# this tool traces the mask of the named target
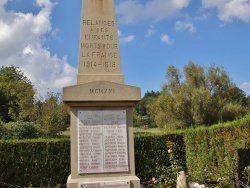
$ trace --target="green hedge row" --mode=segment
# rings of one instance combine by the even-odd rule
[[[147,181],[153,177],[159,177],[159,172],[162,167],[170,165],[169,156],[168,150],[171,149],[174,155],[174,158],[178,161],[178,165],[182,167],[184,171],[186,168],[185,147],[182,134],[178,133],[174,134],[174,133],[161,134],[145,133],[136,133],[135,136],[135,165],[136,175],[143,181]]]
[[[49,140],[41,139],[34,140],[8,141],[0,141],[0,182],[3,182],[16,185],[23,186],[29,186],[31,185],[37,187],[50,186],[54,186],[60,183],[63,184],[67,182],[67,177],[70,173],[70,144],[69,139],[53,139]]]
[[[209,128],[204,127],[193,129],[186,131],[185,136],[187,162],[188,174],[192,180],[207,181],[215,181],[221,177],[227,178],[235,174],[238,178],[242,179],[242,172],[246,166],[250,166],[250,115],[240,120],[228,123],[216,125]]]
[[[142,181],[147,181],[153,177],[159,177],[165,171],[160,171],[163,167],[167,167],[171,164],[169,151],[171,151],[171,157],[176,162],[180,170],[186,170],[191,180],[206,181],[214,181],[221,177],[227,177],[234,173],[240,177],[241,172],[243,171],[244,167],[250,165],[250,116],[240,120],[225,124],[218,125],[207,128],[203,127],[194,129],[190,129],[184,132],[166,133],[162,134],[144,133],[135,133],[135,164],[136,174]],[[39,139],[35,140],[9,141],[0,141],[0,186],[2,182],[25,186],[31,185],[36,186],[53,186],[59,184],[65,184],[70,173],[70,143],[69,139]]]
[[[24,140],[0,141],[0,186],[2,181],[3,182],[16,185],[25,186],[31,185],[36,187],[47,186],[54,186],[58,184],[65,184],[68,176],[70,173],[70,143],[69,139],[36,139],[32,140]],[[167,165],[169,161],[168,154],[168,149],[172,149],[176,153],[175,157],[185,169],[185,150],[183,147],[183,136],[173,134],[163,135],[158,135],[147,133],[149,134],[135,134],[135,164],[136,174],[142,181],[146,181],[153,177],[157,177],[157,169]]]

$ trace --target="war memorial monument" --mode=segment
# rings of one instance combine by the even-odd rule
[[[107,187],[118,188],[140,188],[140,181],[135,174],[134,147],[132,107],[141,99],[140,88],[124,84],[124,76],[122,72],[120,58],[118,36],[114,0],[82,0],[82,11],[78,66],[77,83],[76,85],[63,88],[63,99],[69,110],[71,119],[70,133],[71,141],[71,173],[66,184],[68,188],[103,188]]]

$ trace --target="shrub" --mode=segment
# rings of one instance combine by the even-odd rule
[[[135,134],[135,163],[136,175],[140,178],[141,182],[147,182],[152,179],[156,178],[159,185],[166,185],[171,186],[176,183],[177,174],[179,170],[186,170],[185,151],[185,146],[182,133],[180,132],[159,134],[155,133],[139,133]]]
[[[158,167],[166,165],[166,156],[167,154],[166,139],[165,135],[158,135],[151,133],[139,133],[135,134],[135,165],[136,175],[143,181],[147,181],[151,177],[156,177],[157,175],[156,170]]]
[[[10,139],[11,137],[9,134],[9,133],[8,129],[4,126],[4,123],[0,121],[0,140],[3,139]]]
[[[65,184],[70,173],[70,143],[69,139],[38,139],[34,140],[24,140],[0,141],[0,181],[11,184],[22,186],[29,186],[31,185],[35,187],[54,187],[58,184]]]
[[[24,122],[18,121],[20,122],[13,122],[7,123],[3,125],[3,130],[4,128],[5,133],[2,137],[2,139],[26,139],[37,138],[42,136],[42,132],[40,127],[37,125],[31,122]]]
[[[208,128],[202,127],[196,129],[192,129],[188,130],[185,134],[186,149],[187,163],[188,173],[190,177],[193,181],[199,180],[200,181],[216,181],[220,177],[230,177],[234,172],[237,178],[241,178],[241,174],[245,166],[250,165],[249,157],[250,151],[250,116],[248,116],[239,120],[222,124],[216,125]]]
[[[156,183],[170,187],[175,184],[177,173],[180,170],[188,171],[189,179],[192,181],[204,182],[209,181],[217,181],[218,178],[224,177],[220,185],[225,187],[231,183],[230,177],[232,173],[236,173],[236,178],[238,178],[246,184],[249,184],[249,168],[244,168],[250,165],[249,157],[250,151],[250,116],[234,122],[207,127],[203,127],[190,129],[184,132],[168,132],[163,134],[151,133],[135,133],[135,168],[136,174],[142,182]],[[35,140],[24,140],[0,141],[0,181],[13,184],[27,186],[32,184],[34,186],[54,186],[57,184],[65,184],[70,171],[70,143],[69,139],[39,139]]]

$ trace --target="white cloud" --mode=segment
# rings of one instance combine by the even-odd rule
[[[194,24],[188,21],[177,21],[175,24],[175,30],[186,30],[191,33],[192,33],[196,32],[196,28],[192,25]]]
[[[188,6],[190,1],[191,0],[151,0],[146,2],[145,4],[139,3],[139,1],[129,0],[125,1],[123,1],[119,4],[117,5],[116,9],[117,13],[120,17],[120,21],[123,23],[128,24],[138,22],[138,21],[151,19],[155,21],[157,21],[168,18],[174,15],[179,13],[180,10]]]
[[[250,0],[207,0],[203,0],[202,2],[203,8],[216,8],[218,11],[218,18],[223,21],[228,22],[230,22],[236,19],[246,22],[250,22]]]
[[[132,42],[135,38],[135,36],[133,35],[126,35],[126,36],[119,30],[118,29],[119,42],[122,43],[128,43]]]
[[[201,21],[206,20],[211,16],[209,13],[203,13],[203,14],[195,16],[193,20]]]
[[[150,27],[148,29],[146,33],[146,37],[149,37],[154,34],[155,31],[153,26],[151,24]]]
[[[247,95],[250,95],[250,82],[243,82],[240,86],[241,89],[244,90]]]
[[[135,38],[135,36],[134,35],[130,35],[125,37],[120,38],[120,42],[123,43],[128,43],[132,42]]]
[[[56,55],[52,55],[48,49],[44,47],[43,43],[46,35],[48,34],[53,37],[55,33],[51,25],[51,15],[54,4],[49,0],[36,0],[36,4],[40,10],[37,14],[16,12],[12,11],[7,12],[4,7],[7,0],[3,1],[1,0],[0,7],[0,58],[0,66],[8,66],[13,65],[20,68],[24,73],[24,75],[28,77],[39,93],[44,94],[49,90],[55,92],[61,92],[62,87],[75,84],[76,69],[69,65],[66,56],[60,59]]]
[[[122,36],[122,34],[120,30],[118,29],[117,33],[118,31],[118,37]]]
[[[169,44],[173,43],[173,40],[169,37],[170,36],[166,34],[162,34],[160,38],[162,42],[167,43],[165,44]]]
[[[250,82],[245,82],[241,84],[241,88],[249,88],[250,90]]]
[[[146,37],[150,37],[154,32],[154,30],[152,29],[148,29],[146,35]]]

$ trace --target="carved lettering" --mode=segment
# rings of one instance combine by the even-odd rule
[[[89,61],[84,61],[83,63],[83,67],[89,68],[93,68],[94,66],[94,68],[98,67],[103,68],[101,67],[110,68],[114,68],[116,67],[116,63],[112,61],[98,62],[100,63]]]
[[[78,116],[79,120],[78,127],[78,142],[79,140],[78,149],[78,170],[79,174],[86,173],[113,172],[117,172],[128,171],[128,163],[127,140],[126,111],[124,110],[114,110],[94,111],[78,111]],[[95,93],[110,93],[114,89],[102,88],[98,89],[94,88],[89,91]],[[125,149],[120,153],[119,148]],[[88,134],[83,134],[88,131]]]
[[[82,57],[89,57],[96,58],[94,57],[101,58],[117,58],[117,53],[115,52],[88,52],[86,53],[82,52]]]
[[[98,20],[84,19],[82,21],[83,27],[86,29],[82,33],[80,47],[80,54],[79,52],[81,66],[84,68],[91,69],[91,71],[95,71],[109,73],[117,70],[119,63],[119,46],[116,33],[115,34],[111,27],[116,27],[116,23],[115,20],[103,19]],[[102,92],[96,91],[96,94]]]
[[[113,35],[107,35],[109,34],[103,35],[95,35],[85,34],[84,38],[86,39],[84,40],[97,40],[95,41],[102,40],[113,40]]]
[[[90,89],[90,94],[106,94],[110,95],[111,94],[115,94],[115,89],[100,88],[98,89]]]
[[[81,43],[81,48],[92,49],[99,49],[97,50],[102,49],[118,49],[118,44],[113,44],[97,43]]]
[[[116,22],[115,24],[115,21],[107,20],[83,20],[82,23],[83,25],[94,26],[108,26],[110,27],[115,26]]]

